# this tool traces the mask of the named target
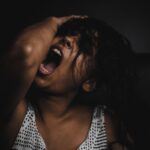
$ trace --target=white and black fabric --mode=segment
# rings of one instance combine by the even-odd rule
[[[30,106],[29,106],[25,117],[21,127],[14,144],[12,148],[14,150],[46,150],[46,146],[42,137],[38,131],[36,124],[35,118],[35,114],[34,109]],[[100,106],[96,106],[98,107],[95,107],[92,120],[90,129],[87,137],[85,141],[81,144],[77,150],[107,150],[107,138],[105,129],[104,112],[104,108]]]

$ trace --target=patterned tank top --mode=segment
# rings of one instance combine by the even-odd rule
[[[35,118],[35,114],[34,109],[30,106],[29,106],[23,122],[21,127],[14,144],[12,148],[14,150],[46,150],[46,146],[42,137],[38,131],[36,124]],[[91,126],[89,130],[88,134],[84,142],[79,146],[77,150],[107,150],[107,139],[105,127],[104,116],[104,107],[98,106],[96,107],[95,107],[92,118]]]

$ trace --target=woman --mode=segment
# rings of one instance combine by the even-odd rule
[[[127,96],[127,83],[131,83],[132,78],[127,61],[132,55],[126,39],[120,34],[103,22],[92,18],[76,16],[60,17],[61,18],[52,17],[45,20],[24,30],[18,37],[10,50],[3,55],[0,65],[1,71],[1,107],[1,146],[4,149],[27,149],[68,150],[100,150],[111,149],[116,150],[129,149],[131,141],[130,137],[120,124],[122,124],[116,117],[113,112],[109,111],[104,105],[110,104],[111,101],[121,103]]]

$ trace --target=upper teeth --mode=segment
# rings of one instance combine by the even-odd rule
[[[61,54],[60,50],[59,50],[55,48],[55,49],[52,50],[55,52],[60,56],[61,56]]]

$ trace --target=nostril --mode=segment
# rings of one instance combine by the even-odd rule
[[[72,41],[71,41],[67,38],[63,38],[62,40],[61,38],[60,44],[61,44],[68,49],[72,49]]]

